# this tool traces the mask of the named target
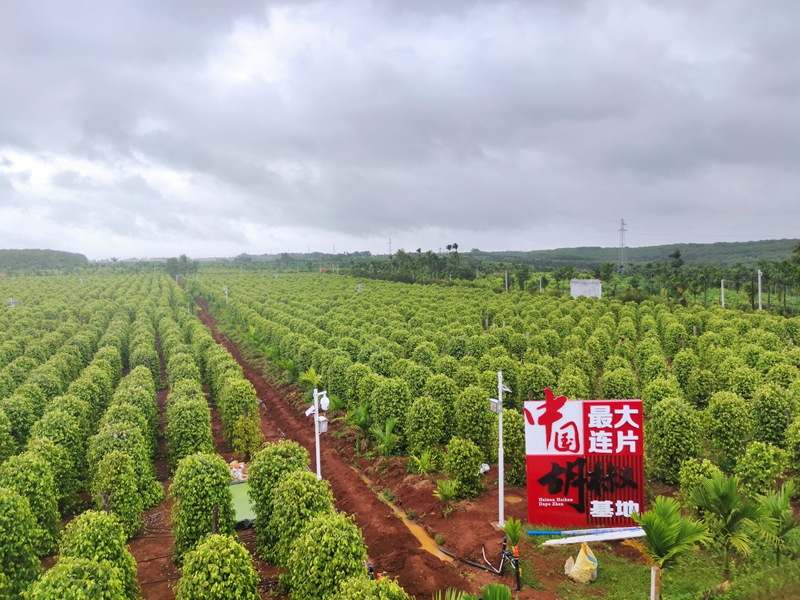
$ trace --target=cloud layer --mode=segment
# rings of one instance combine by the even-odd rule
[[[463,248],[520,249],[617,244],[620,218],[628,223],[628,245],[798,237],[797,164],[800,153],[800,40],[794,33],[800,7],[795,1],[691,0],[496,1],[254,2],[119,0],[108,2],[7,2],[0,23],[0,211],[0,247],[51,247],[82,252],[93,258],[187,254],[201,256],[290,251],[387,251],[390,236],[393,249],[436,248],[455,241]]]

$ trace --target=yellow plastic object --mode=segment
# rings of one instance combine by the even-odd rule
[[[596,579],[598,562],[593,553],[586,543],[582,543],[581,548],[575,561],[573,567],[568,574],[570,578],[579,583],[587,583]]]

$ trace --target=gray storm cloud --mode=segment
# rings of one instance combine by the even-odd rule
[[[47,0],[6,4],[0,22],[0,191],[0,234],[13,244],[47,247],[60,222],[72,228],[64,247],[95,257],[189,252],[204,255],[307,248],[311,239],[351,250],[372,249],[376,239],[392,236],[410,247],[434,248],[457,238],[464,247],[527,249],[576,245],[614,245],[616,225],[623,216],[631,226],[629,240],[632,245],[797,237],[796,162],[800,154],[800,70],[795,61],[800,44],[792,25],[800,21],[800,6],[793,2],[722,1],[468,2],[145,2],[129,0],[62,3]]]

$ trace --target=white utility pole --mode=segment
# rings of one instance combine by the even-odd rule
[[[320,446],[319,415],[319,403],[317,390],[315,387],[314,392],[314,409],[315,437],[316,470],[317,479],[321,481],[321,465]]]
[[[329,405],[329,399],[326,391],[319,392],[316,387],[313,392],[314,404],[304,413],[308,416],[313,414],[315,426],[315,443],[316,465],[316,471],[317,479],[321,480],[320,436],[320,433],[325,433],[327,430],[328,420],[325,416],[320,416],[320,409],[326,411]]]
[[[503,391],[510,392],[512,391],[503,384],[502,371],[498,371],[498,399],[490,399],[492,411],[497,413],[499,418],[498,425],[498,432],[499,436],[498,441],[498,507],[498,525],[501,529],[505,525],[504,512],[504,461],[503,438],[503,409],[502,405],[503,397]]]
[[[758,269],[758,309],[762,311],[762,271]]]
[[[721,279],[721,305],[724,309],[725,307],[725,296],[724,279]]]

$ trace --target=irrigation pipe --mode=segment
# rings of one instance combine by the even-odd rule
[[[489,572],[495,573],[495,571],[483,565],[464,558],[458,556],[438,546],[435,547],[443,553],[462,562]]]

